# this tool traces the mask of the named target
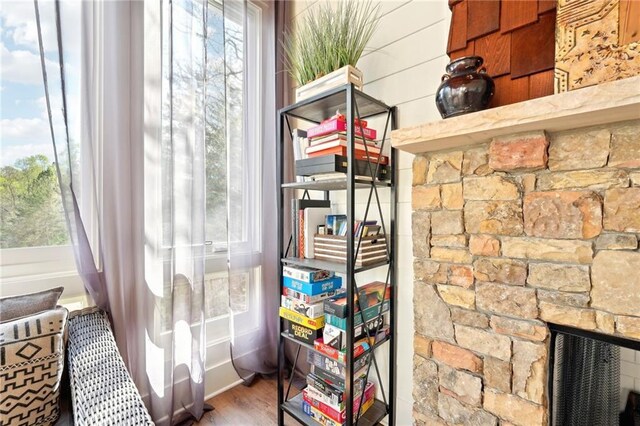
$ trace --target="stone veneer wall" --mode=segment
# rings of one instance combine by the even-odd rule
[[[496,139],[467,150],[417,155],[413,165],[413,220],[415,344],[414,371],[414,420],[418,425],[547,425],[547,373],[549,334],[546,321],[640,340],[640,252],[637,245],[640,232],[640,120],[616,125],[549,134],[541,132]]]

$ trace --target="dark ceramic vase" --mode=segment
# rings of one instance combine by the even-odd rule
[[[446,74],[442,76],[442,81],[436,93],[436,105],[442,117],[446,118],[486,109],[494,93],[495,84],[484,68],[479,69],[483,63],[483,58],[478,56],[468,56],[451,61],[446,68]]]

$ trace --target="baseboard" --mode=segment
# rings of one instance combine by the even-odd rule
[[[237,374],[232,364],[230,359],[225,361],[207,369],[205,373],[205,400],[207,400],[243,382],[242,379]]]

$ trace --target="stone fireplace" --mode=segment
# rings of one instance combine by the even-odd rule
[[[590,127],[580,124],[560,131],[542,130],[508,132],[461,148],[418,153],[413,162],[412,222],[414,267],[414,420],[420,425],[548,425],[548,369],[550,336],[547,322],[640,341],[640,251],[637,244],[640,231],[640,119],[633,120]],[[394,134],[395,142],[416,133],[415,128]]]

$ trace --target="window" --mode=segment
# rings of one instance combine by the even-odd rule
[[[262,184],[261,95],[261,54],[262,10],[253,3],[248,3],[246,12],[247,18],[245,23],[240,21],[242,14],[227,6],[225,18],[219,4],[209,2],[208,55],[207,152],[206,160],[207,174],[207,212],[206,235],[211,247],[206,265],[207,317],[212,318],[228,315],[229,285],[231,285],[231,306],[234,312],[248,312],[252,303],[257,303],[257,294],[252,290],[254,282],[261,279],[260,263],[261,237]],[[229,249],[232,253],[232,271],[228,281],[226,259]],[[225,60],[219,60],[223,52]]]
[[[84,294],[81,282],[77,275],[62,206],[44,92],[34,6],[32,2],[4,2],[0,11],[1,80],[0,85],[1,113],[0,136],[2,152],[0,167],[0,277],[2,294],[7,295],[41,290],[64,283],[66,291],[64,297]],[[55,40],[54,20],[42,20],[43,39]],[[65,8],[66,22],[78,19],[79,6]],[[45,61],[50,67],[56,63],[56,51],[48,51],[45,45]],[[53,3],[40,6],[42,14],[53,13]],[[72,85],[79,80],[72,67],[68,74]],[[71,55],[79,54],[78,43],[69,43]],[[52,108],[57,108],[58,95],[53,101]],[[69,100],[71,106],[77,96],[71,96]]]
[[[240,11],[232,10],[237,5],[226,6],[227,17],[223,17],[221,6],[214,2],[209,2],[208,50],[207,127],[207,216],[206,233],[212,252],[227,251],[229,242],[244,251],[259,250],[259,234],[260,224],[255,213],[261,210],[261,164],[262,152],[260,135],[261,121],[260,95],[261,87],[260,35],[262,30],[261,9],[252,3],[247,4],[247,21],[243,24]],[[252,247],[245,247],[250,241],[254,242]],[[229,241],[227,241],[227,225],[229,229]],[[246,24],[246,32],[242,31]]]
[[[262,279],[261,259],[262,153],[262,74],[263,13],[261,7],[253,3],[246,3],[246,21],[242,21],[243,13],[234,11],[232,7],[242,7],[243,2],[228,2],[223,13],[222,5],[214,0],[208,2],[207,55],[206,80],[206,120],[205,124],[206,210],[205,235],[207,242],[205,265],[205,310],[207,321],[207,332],[210,342],[228,340],[229,322],[235,320],[250,327],[254,324],[251,307],[258,303],[259,297],[255,283]],[[156,274],[149,282],[163,281],[164,288],[155,290],[158,295],[171,291],[169,280],[161,278],[171,276],[170,261],[172,240],[170,226],[160,224],[162,217],[171,217],[171,199],[160,195],[164,188],[171,188],[170,173],[164,173],[163,168],[171,166],[160,159],[160,166],[149,157],[144,176],[148,183],[145,203],[150,212],[162,210],[162,214],[148,214],[144,225],[149,229],[162,229],[162,234],[148,240],[149,254],[145,273],[149,276]],[[162,96],[164,106],[169,103],[169,67],[161,66],[164,73],[162,88],[152,96]],[[172,328],[168,323],[170,306],[162,306],[158,321],[165,333]],[[162,61],[169,61],[169,31],[163,31]],[[162,28],[170,28],[168,3],[162,3]],[[173,83],[179,80],[180,65],[173,69]],[[159,125],[165,132],[169,119],[163,115]],[[237,314],[232,320],[229,314],[230,293],[232,310]],[[233,259],[230,275],[227,261],[229,255]],[[165,154],[162,149],[155,147],[160,158]],[[181,47],[179,42],[173,49]],[[173,55],[182,54],[174,50]],[[146,94],[151,98],[152,90]],[[159,244],[159,250],[152,244]],[[185,31],[178,27],[175,31]]]

